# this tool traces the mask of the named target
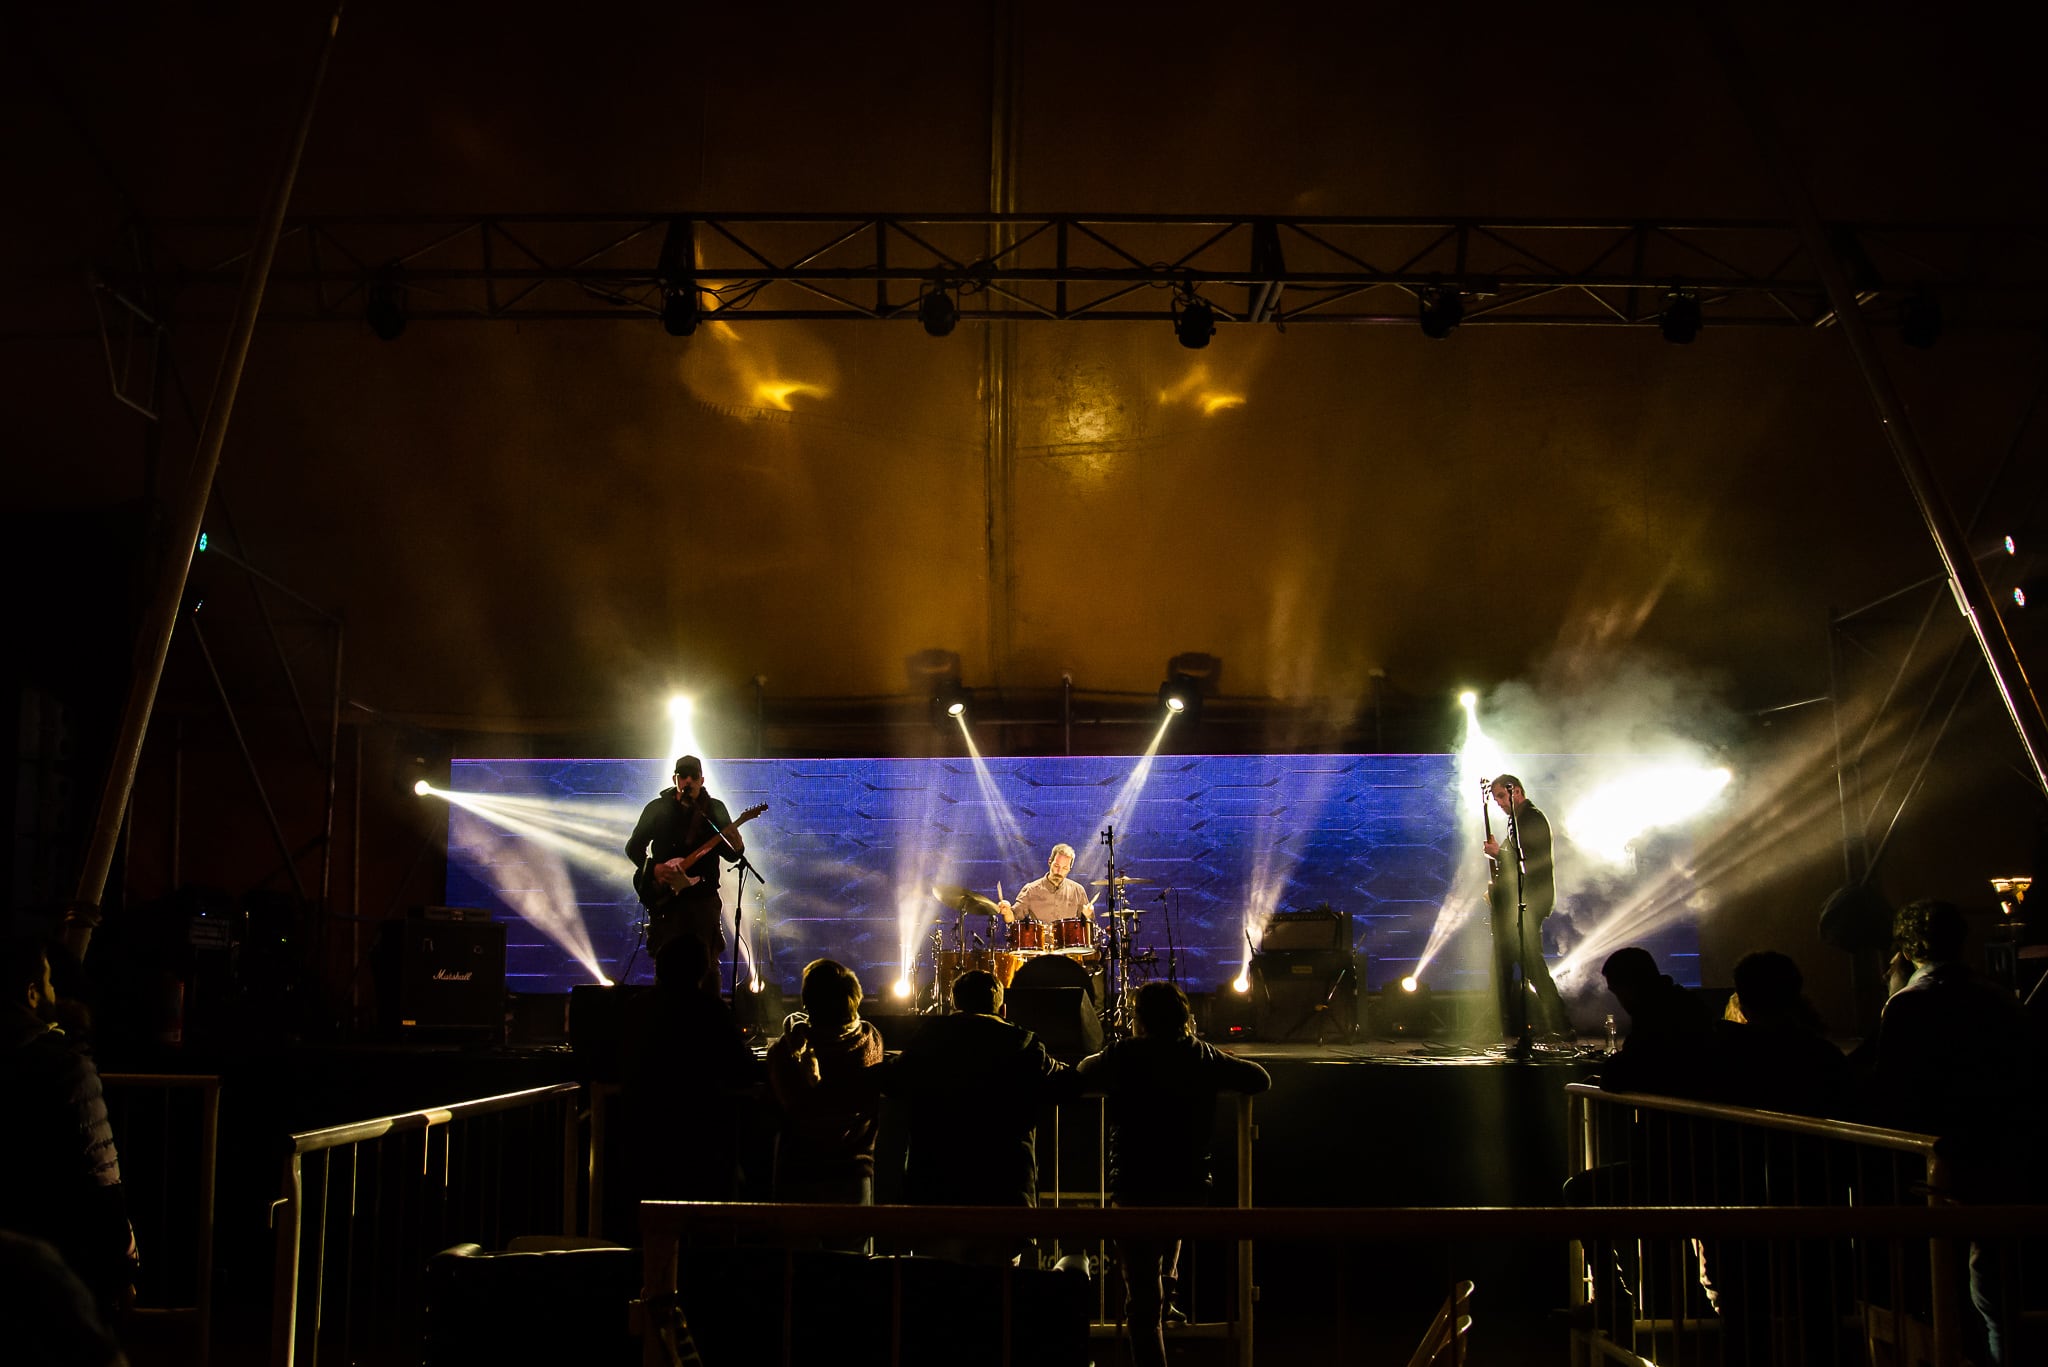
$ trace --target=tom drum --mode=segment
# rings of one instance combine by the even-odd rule
[[[1094,923],[1087,917],[1074,917],[1060,920],[1052,923],[1054,943],[1052,947],[1062,951],[1092,950],[1094,946]]]

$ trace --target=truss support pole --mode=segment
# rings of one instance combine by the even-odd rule
[[[153,594],[138,630],[129,688],[82,872],[63,924],[63,942],[81,960],[89,947],[119,833],[128,804],[175,625],[269,273],[342,14],[342,0],[337,0],[327,24],[294,130],[262,210],[191,471],[172,518]]]
[[[1000,686],[1008,674],[1014,606],[1014,570],[1012,552],[1016,444],[1014,386],[1017,341],[1014,321],[990,321],[984,339],[984,508],[987,573],[986,628],[989,679]],[[1014,0],[1001,0],[991,8],[990,178],[989,201],[992,214],[1014,214],[1017,195],[1017,159],[1015,126],[1017,13]],[[987,260],[997,262],[1014,242],[1015,226],[999,222],[989,227],[986,243]]]
[[[1759,85],[1736,38],[1731,20],[1719,0],[1703,0],[1699,10],[1738,107],[1743,111],[1767,168],[1777,181],[1864,382],[1896,462],[1933,541],[1955,600],[1984,658],[1987,670],[2017,733],[2037,787],[2048,796],[2048,723],[1945,494],[1930,468],[1908,414],[1885,367],[1845,269],[1827,235],[1801,175],[1793,165]]]

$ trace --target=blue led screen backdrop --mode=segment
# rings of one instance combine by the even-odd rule
[[[1078,850],[1072,876],[1086,882],[1105,876],[1108,854],[1099,836],[1114,824],[1119,871],[1152,881],[1129,888],[1141,948],[1154,951],[1152,974],[1164,977],[1170,955],[1189,991],[1209,991],[1236,975],[1265,915],[1326,905],[1349,913],[1369,990],[1410,973],[1447,904],[1463,919],[1423,974],[1437,991],[1487,988],[1488,929],[1468,862],[1483,871],[1476,788],[1467,794],[1455,755],[1160,756],[1135,794],[1125,792],[1141,762],[1133,757],[989,758],[986,790],[970,759],[730,759],[708,763],[710,790],[734,812],[765,801],[770,811],[744,828],[748,854],[769,885],[745,884],[745,935],[761,976],[792,990],[805,962],[823,955],[852,965],[871,994],[885,993],[901,971],[907,943],[928,980],[932,923],[953,918],[930,893],[932,884],[961,884],[993,898],[1043,873],[1048,849],[1063,840]],[[457,794],[524,799],[569,840],[540,838],[451,807],[447,903],[486,908],[508,925],[508,988],[559,992],[592,980],[651,981],[623,846],[642,805],[669,783],[668,761],[491,759],[455,760],[451,786]],[[1559,832],[1559,913],[1545,925],[1553,959],[1595,915],[1629,895],[1628,879],[1603,869],[1596,879]],[[1556,820],[1582,756],[1516,757],[1534,799]],[[1679,981],[1698,985],[1696,926],[1689,915],[1643,940]],[[729,935],[736,877],[728,868],[722,886]]]

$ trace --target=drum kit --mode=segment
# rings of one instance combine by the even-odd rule
[[[1021,913],[1006,923],[995,900],[958,885],[932,885],[932,896],[956,913],[952,926],[936,925],[933,931],[934,970],[932,996],[925,1011],[944,1011],[958,975],[976,969],[991,972],[1007,990],[1027,963],[1060,958],[1061,979],[1084,976],[1098,1004],[1107,1000],[1106,1023],[1115,1032],[1127,1032],[1130,999],[1138,985],[1134,974],[1152,964],[1154,956],[1134,949],[1138,919],[1144,912],[1129,905],[1126,888],[1153,882],[1147,878],[1121,874],[1091,881],[1090,887],[1111,889],[1106,925],[1098,925],[1093,914],[1043,922]],[[976,930],[968,918],[984,918],[984,929]]]

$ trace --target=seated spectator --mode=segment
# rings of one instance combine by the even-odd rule
[[[907,1047],[880,1070],[881,1090],[907,1104],[909,1136],[905,1170],[905,1198],[914,1204],[1019,1206],[1035,1204],[1037,1176],[1035,1129],[1040,1110],[1074,1090],[1074,1072],[1051,1058],[1037,1036],[1004,1020],[1003,987],[992,973],[975,969],[960,975],[951,989],[955,1014],[930,1018]],[[943,1239],[918,1249],[970,1261],[1010,1261],[1019,1241]]]
[[[1604,1064],[1597,1080],[1605,1090],[1698,1097],[1711,1089],[1712,1078],[1706,1050],[1711,1015],[1698,997],[1660,972],[1648,950],[1633,946],[1614,951],[1601,970],[1610,991],[1629,1018],[1629,1028],[1619,1051]]]
[[[1793,1114],[1845,1117],[1850,1105],[1850,1069],[1846,1056],[1824,1037],[1819,1016],[1803,993],[1803,976],[1792,958],[1772,950],[1745,955],[1734,970],[1735,993],[1730,1000],[1732,1019],[1712,1023],[1707,1037],[1713,1068],[1712,1099],[1730,1104]]]
[[[783,1035],[768,1050],[768,1079],[782,1111],[774,1162],[775,1199],[799,1203],[872,1204],[874,1147],[879,1124],[879,1100],[867,1071],[882,1061],[884,1050],[880,1032],[858,1015],[863,991],[853,970],[826,958],[807,965],[800,990],[804,1011],[786,1021]],[[867,1250],[870,1239],[834,1240],[835,1246]]]
[[[1109,1183],[1113,1206],[1207,1205],[1211,1197],[1210,1147],[1216,1097],[1222,1090],[1254,1095],[1269,1089],[1272,1079],[1259,1064],[1231,1057],[1195,1037],[1189,1003],[1178,987],[1154,981],[1139,989],[1136,1002],[1136,1034],[1079,1063],[1081,1086],[1107,1098]],[[1179,1240],[1118,1240],[1118,1253],[1125,1283],[1133,1362],[1139,1367],[1164,1367],[1164,1318],[1177,1276]]]
[[[0,1227],[48,1242],[92,1293],[102,1320],[111,1323],[133,1298],[136,1252],[122,1188],[119,1161],[98,1074],[89,1056],[56,1025],[58,1006],[45,946],[33,937],[9,937],[0,966],[0,1097],[6,1097],[5,1123],[0,1125]]]
[[[709,961],[707,946],[698,936],[672,937],[655,955],[655,989],[632,1002],[625,1025],[623,1083],[634,1199],[733,1200],[738,1193],[738,1101],[755,1080],[756,1064],[724,1000],[704,987]]]

